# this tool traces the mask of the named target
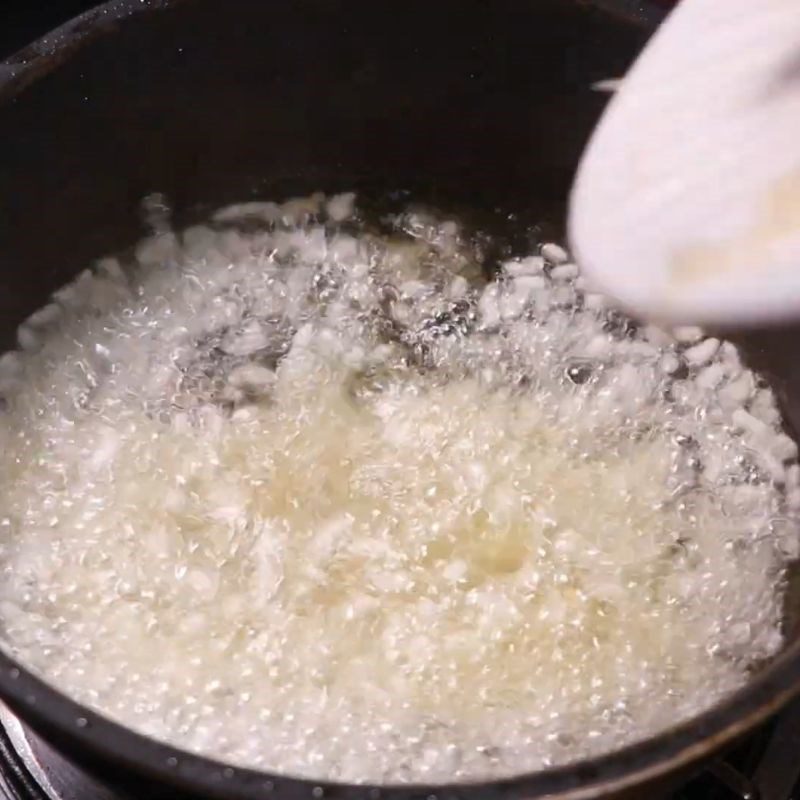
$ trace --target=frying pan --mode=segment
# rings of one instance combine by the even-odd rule
[[[178,226],[221,204],[257,197],[275,199],[315,191],[406,192],[418,200],[502,218],[538,220],[556,234],[563,229],[567,194],[579,154],[606,100],[591,84],[623,73],[665,11],[663,3],[620,0],[302,0],[115,0],[84,14],[0,65],[0,345],[11,348],[16,325],[94,258],[132,245],[142,234],[137,210],[144,195],[157,190],[169,197]],[[533,798],[643,797],[678,780],[763,721],[800,692],[800,632],[788,621],[786,651],[725,703],[658,736],[603,757],[498,782],[437,786],[356,786],[314,782],[230,767],[148,739],[79,706],[0,653],[0,696],[31,729],[58,752],[124,798],[186,800],[190,798],[334,800],[479,800]],[[800,419],[800,380],[791,349],[800,331],[751,331],[737,338],[751,366],[765,373],[781,396],[790,428]]]

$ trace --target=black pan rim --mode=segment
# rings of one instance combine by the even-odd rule
[[[800,642],[796,642],[747,685],[707,711],[653,737],[599,757],[501,780],[433,785],[412,784],[394,785],[348,784],[312,780],[230,766],[214,759],[198,756],[144,736],[77,703],[35,675],[6,653],[0,650],[0,695],[18,715],[48,739],[51,735],[69,739],[93,756],[183,791],[198,792],[210,797],[252,799],[273,796],[305,798],[346,798],[354,800],[457,800],[488,800],[493,797],[534,798],[556,796],[578,800],[601,791],[621,790],[696,764],[748,732],[800,694]],[[31,83],[55,69],[79,47],[96,36],[111,32],[128,17],[163,9],[187,0],[109,0],[59,27],[0,64],[0,102],[9,101]],[[623,0],[591,0],[605,11],[616,11],[639,25],[654,26],[665,12],[646,3]]]
[[[695,765],[742,737],[800,695],[800,643],[796,642],[756,678],[719,704],[655,736],[598,757],[498,780],[440,784],[349,784],[316,780],[238,767],[203,756],[196,755],[138,733],[74,701],[26,669],[12,657],[0,650],[0,696],[18,716],[49,741],[52,734],[69,739],[88,753],[134,773],[186,791],[202,792],[205,796],[264,800],[270,796],[295,798],[365,800],[486,800],[493,798],[534,798],[557,797],[570,800],[593,797],[595,792],[617,791],[647,782]]]

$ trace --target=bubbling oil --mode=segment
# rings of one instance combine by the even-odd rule
[[[146,734],[233,763],[291,774],[358,782],[448,781],[506,776],[613,750],[692,716],[743,685],[754,666],[779,651],[785,568],[796,555],[799,481],[795,444],[783,432],[772,395],[741,363],[733,346],[691,332],[637,328],[586,287],[564,250],[552,244],[504,263],[494,280],[486,283],[486,241],[450,218],[413,208],[371,225],[349,194],[228,207],[204,225],[173,233],[159,203],[156,229],[129,260],[104,259],[20,328],[21,351],[0,359],[0,391],[6,403],[0,426],[1,612],[3,647],[70,696]]]

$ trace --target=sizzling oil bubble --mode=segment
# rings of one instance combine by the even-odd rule
[[[690,716],[742,685],[752,667],[779,650],[783,570],[797,551],[796,517],[800,480],[794,443],[781,432],[773,398],[741,365],[733,347],[715,340],[636,327],[585,291],[560,246],[506,264],[495,282],[483,284],[485,238],[473,239],[458,223],[414,210],[400,214],[389,234],[354,220],[353,196],[314,197],[283,203],[248,203],[219,211],[213,224],[172,233],[163,201],[148,205],[154,234],[138,246],[133,265],[106,258],[21,328],[22,353],[0,359],[0,388],[8,406],[0,428],[2,524],[0,607],[5,647],[77,699],[145,733],[234,763],[307,776],[355,781],[439,781],[507,775],[614,749]]]

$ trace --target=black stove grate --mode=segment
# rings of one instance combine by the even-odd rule
[[[5,727],[0,724],[0,800],[51,800],[33,776],[22,758],[16,750]]]
[[[706,768],[703,773],[676,792],[670,800],[800,800],[800,701],[796,701],[780,715],[727,754],[724,758]]]

